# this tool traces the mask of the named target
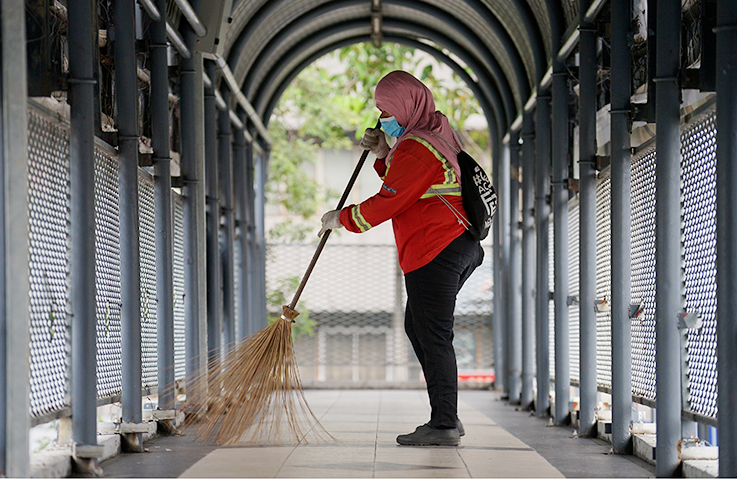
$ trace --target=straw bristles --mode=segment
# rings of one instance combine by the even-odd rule
[[[317,438],[333,438],[324,429],[308,405],[302,389],[298,370],[294,356],[291,329],[292,320],[282,317],[268,327],[243,341],[227,353],[224,361],[217,358],[209,362],[207,377],[200,380],[198,397],[188,397],[187,427],[193,429],[201,440],[213,440],[220,445],[234,444],[239,442],[272,444],[285,439],[300,442],[306,442],[306,433],[316,434]]]

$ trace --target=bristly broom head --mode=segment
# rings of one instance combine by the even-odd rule
[[[210,361],[207,376],[194,381],[193,394],[188,397],[188,414],[185,426],[195,431],[200,440],[213,441],[220,445],[243,443],[271,444],[285,440],[307,443],[306,435],[309,433],[317,438],[334,439],[322,426],[308,405],[302,389],[298,370],[294,355],[291,325],[299,313],[284,305],[282,317],[269,326],[238,344],[227,352],[224,360],[218,357]]]

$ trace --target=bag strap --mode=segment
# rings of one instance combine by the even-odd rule
[[[438,138],[444,142],[445,142],[448,147],[457,154],[458,154],[462,151],[460,150],[458,150],[451,145],[447,140],[442,137],[438,135],[433,132],[430,132],[432,135]]]

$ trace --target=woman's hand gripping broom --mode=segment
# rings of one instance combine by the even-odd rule
[[[194,391],[187,402],[194,405],[187,422],[202,440],[214,439],[217,444],[252,443],[273,443],[285,435],[298,442],[306,442],[306,434],[311,432],[318,437],[332,437],[323,427],[308,405],[303,392],[293,349],[291,326],[299,314],[295,309],[298,301],[332,230],[327,230],[323,235],[310,263],[291,302],[283,306],[281,318],[263,330],[244,340],[229,351],[223,360],[218,356],[208,364],[208,373],[191,386]],[[369,152],[364,150],[337,206],[338,211],[343,207]]]

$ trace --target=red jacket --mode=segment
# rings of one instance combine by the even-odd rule
[[[452,167],[425,139],[410,137],[402,141],[391,158],[389,168],[383,159],[377,159],[374,168],[384,181],[379,193],[359,204],[343,208],[340,215],[340,223],[350,231],[358,233],[363,232],[387,220],[392,219],[400,266],[405,274],[424,266],[434,259],[439,253],[465,230],[449,207],[433,193],[428,191],[433,185],[437,192],[444,191],[444,197],[466,218],[460,194],[460,187]]]

